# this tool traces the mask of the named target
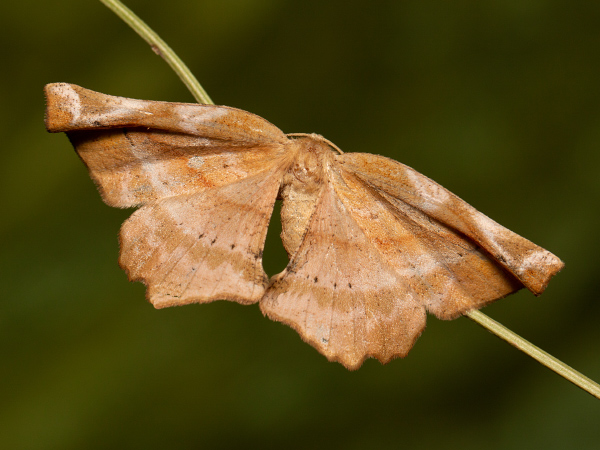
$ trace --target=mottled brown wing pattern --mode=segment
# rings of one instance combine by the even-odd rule
[[[376,155],[357,153],[340,155],[338,162],[343,169],[356,174],[397,208],[402,209],[408,205],[422,212],[428,217],[465,236],[491,256],[493,260],[513,275],[528,289],[536,295],[542,294],[550,279],[564,267],[562,261],[556,256],[495,222],[435,182],[407,166],[391,159]]]
[[[425,308],[412,290],[406,288],[406,282],[387,262],[367,238],[334,190],[328,182],[323,188],[302,243],[283,272],[273,278],[272,283],[260,304],[262,311],[270,318],[287,324],[299,332],[303,339],[315,347],[330,360],[338,361],[350,369],[357,369],[367,357],[374,357],[385,363],[397,356],[405,356],[425,326]]]
[[[469,239],[426,215],[412,206],[399,202],[395,204],[343,165],[333,161],[317,197],[315,209],[301,244],[283,273],[275,277],[260,306],[270,318],[289,324],[307,341],[330,359],[338,361],[350,368],[357,368],[366,357],[374,357],[385,363],[393,358],[405,356],[424,327],[426,309],[444,319],[453,318],[466,311],[480,307],[521,288],[522,284]],[[343,161],[345,154],[335,158]]]
[[[51,132],[65,131],[96,182],[104,201],[111,206],[122,207],[137,206],[156,199],[181,194],[188,194],[212,187],[225,185],[263,171],[285,152],[285,146],[289,141],[281,131],[267,121],[253,114],[233,108],[218,106],[136,100],[102,94],[65,83],[46,85],[47,108],[46,125]]]
[[[377,250],[405,281],[406,285],[428,310],[443,319],[451,319],[471,309],[477,308],[520,289],[522,285],[469,239],[411,206],[400,201],[392,202],[353,173],[341,170],[336,185],[336,191],[349,213]]]
[[[281,181],[281,170],[274,169],[224,186],[210,188],[197,193],[165,198],[144,206],[134,213],[123,225],[120,236],[121,246],[120,263],[132,280],[142,281],[148,286],[147,296],[156,308],[226,299],[245,304],[257,302],[263,295],[269,280],[262,267],[262,254],[268,225]]]
[[[227,299],[243,303],[254,303],[263,296],[268,279],[262,267],[262,253],[268,224],[279,189],[286,159],[287,138],[280,130],[258,116],[228,107],[135,100],[105,95],[63,82],[46,86],[47,107],[46,125],[50,131],[65,131],[96,182],[105,202],[111,206],[124,207],[144,205],[122,226],[120,263],[132,280],[142,281],[148,286],[147,297],[157,307],[206,302],[218,299]]]

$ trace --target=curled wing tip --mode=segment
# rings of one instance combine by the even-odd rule
[[[553,277],[564,268],[564,264],[562,260],[550,252],[542,248],[532,244],[535,248],[522,256],[518,265],[513,270],[517,277],[527,289],[537,296],[541,295],[545,290]]]
[[[70,130],[75,117],[78,115],[80,107],[79,96],[76,89],[83,89],[78,86],[65,83],[51,83],[44,86],[44,92],[46,101],[45,122],[46,129],[50,132],[62,132]]]

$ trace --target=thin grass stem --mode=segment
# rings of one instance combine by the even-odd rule
[[[561,376],[600,400],[600,385],[572,368],[564,363],[518,335],[512,331],[478,310],[473,310],[464,314],[466,316],[502,339]]]
[[[116,14],[145,40],[151,46],[152,50],[164,59],[179,77],[194,97],[197,102],[205,104],[214,104],[209,96],[189,69],[177,55],[155,32],[127,7],[118,0],[99,0]]]

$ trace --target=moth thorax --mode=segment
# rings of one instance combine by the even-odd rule
[[[292,174],[297,180],[303,183],[315,182],[320,183],[324,178],[324,174],[329,161],[332,157],[333,153],[329,146],[323,142],[312,137],[297,139],[298,150],[295,162],[292,168]]]

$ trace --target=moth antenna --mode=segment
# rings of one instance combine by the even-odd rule
[[[306,133],[289,133],[285,136],[292,137],[310,137],[324,142],[335,150],[340,154],[344,154],[344,153],[339,147],[329,140],[320,135],[313,133],[312,134]]]

